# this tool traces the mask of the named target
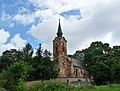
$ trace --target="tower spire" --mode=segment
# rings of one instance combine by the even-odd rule
[[[59,18],[59,22],[58,29],[57,36],[61,38],[63,33],[62,32],[61,27],[60,20]]]

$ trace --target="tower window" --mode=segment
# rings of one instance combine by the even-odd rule
[[[56,52],[58,52],[58,45],[56,43]]]
[[[64,43],[62,43],[62,50],[64,53]]]
[[[55,47],[55,54],[58,55],[58,44],[56,44]]]

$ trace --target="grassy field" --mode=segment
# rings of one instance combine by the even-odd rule
[[[21,86],[17,87],[20,88],[17,90],[22,91],[120,91],[120,84],[105,85],[101,86],[87,87],[73,86],[67,85],[60,83],[52,81],[47,81],[43,82],[44,83],[40,82],[36,83],[31,86]]]

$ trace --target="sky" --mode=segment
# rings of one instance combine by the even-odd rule
[[[38,48],[39,43],[42,43],[42,47],[43,49],[47,49],[52,52],[53,47],[52,42],[56,35],[58,27],[59,19],[61,20],[61,27],[63,32],[63,36],[66,38],[68,47],[68,54],[74,54],[76,50],[81,50],[86,48],[90,46],[91,42],[96,41],[101,41],[104,43],[109,43],[111,47],[115,45],[120,45],[120,0],[0,0],[0,55],[1,55],[3,51],[8,50],[13,48],[18,49],[22,49],[25,45],[26,43],[30,43],[33,47],[34,49]]]

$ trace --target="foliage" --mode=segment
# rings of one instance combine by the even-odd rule
[[[120,89],[120,84],[114,84],[101,86],[89,87],[84,87],[76,86],[72,86],[68,84],[64,84],[56,81],[51,80],[53,81],[47,81],[41,82],[41,81],[32,85],[33,86],[28,87],[24,85],[20,88],[19,87],[19,91],[119,91]]]
[[[47,49],[43,51],[42,46],[41,48],[41,44],[39,44],[39,46],[36,52],[36,56],[32,58],[32,60],[30,64],[34,67],[35,70],[32,75],[33,75],[33,80],[40,80],[40,79],[44,80],[52,78],[54,78],[58,75],[56,75],[55,65],[53,61],[51,61],[51,56],[50,58],[51,54],[50,51],[47,50]]]
[[[43,53],[43,57],[48,58],[50,58],[51,54],[49,50],[48,52],[47,48]]]
[[[55,65],[54,61],[51,61],[51,53],[47,49],[43,50],[41,44],[42,43],[40,43],[35,55],[33,58],[33,49],[32,47],[28,42],[25,47],[20,51],[20,50],[13,49],[4,51],[2,55],[0,57],[0,86],[10,90],[15,90],[17,85],[18,85],[25,81],[34,80],[46,80],[57,77],[57,73],[55,69]],[[83,64],[83,65],[87,67],[90,73],[90,76],[92,76],[94,80],[95,84],[99,85],[103,84],[114,83],[120,83],[120,46],[113,46],[113,48],[109,47],[109,44],[96,41],[91,43],[90,47],[87,48],[81,51],[76,51],[76,52],[72,57],[79,59]],[[23,60],[21,61],[18,60]]]
[[[43,51],[43,50],[40,43],[39,46],[39,47],[36,52],[36,54],[33,58],[33,49],[32,47],[28,42],[25,47],[20,51],[21,50],[12,49],[4,51],[2,55],[0,57],[0,87],[3,87],[9,90],[9,91],[13,91],[16,90],[16,87],[19,88],[18,84],[19,85],[26,81],[37,80],[43,80],[53,78],[57,77],[55,69],[55,65],[53,61],[51,61],[51,53],[47,49]]]
[[[109,74],[110,76],[110,71],[108,70],[110,70],[109,66],[108,66],[102,62],[101,61],[97,61],[94,65],[92,69],[92,74],[94,78],[94,82],[95,81],[97,85],[106,84],[106,82],[109,82],[111,80]]]
[[[120,46],[113,46],[113,48],[109,47],[109,44],[108,43],[104,43],[104,44],[101,42],[95,41],[97,42],[92,42],[89,47],[81,51],[76,51],[76,53],[72,56],[75,58],[80,59],[83,64],[83,65],[87,67],[90,73],[90,74],[94,79],[95,84],[99,85],[109,83],[119,83],[120,81],[120,77],[119,79],[120,75]]]
[[[26,59],[27,58],[31,58],[33,53],[33,49],[31,45],[28,43],[27,43],[25,47],[23,49],[23,53]]]
[[[8,91],[5,89],[0,87],[0,91]]]
[[[45,80],[43,79],[47,80],[45,79],[55,78],[56,77],[56,73],[55,66],[54,62],[49,59],[50,58],[44,57],[46,58],[41,58],[40,60],[36,60],[36,58],[34,58],[34,60],[32,64],[32,65],[35,69],[34,74],[35,80],[39,80],[40,79]]]
[[[1,57],[0,58],[0,71],[2,71],[2,69],[5,69],[12,64],[12,63],[17,61],[18,60],[22,59],[21,53],[22,54],[21,52],[16,50],[17,49],[10,49],[12,50],[7,50],[3,52]]]
[[[43,50],[41,46],[41,42],[39,45],[39,47],[36,52],[36,57],[39,59],[43,58],[42,57]]]
[[[24,81],[26,80],[29,75],[29,73],[33,70],[32,66],[29,66],[29,64],[23,61],[19,61],[14,63],[9,67],[8,66],[7,70],[3,70],[1,74],[0,75],[3,75],[1,76],[2,78],[1,79],[6,82],[4,84],[2,87],[3,87],[9,90],[9,91],[13,91],[16,90],[16,86],[17,86],[19,82]]]

